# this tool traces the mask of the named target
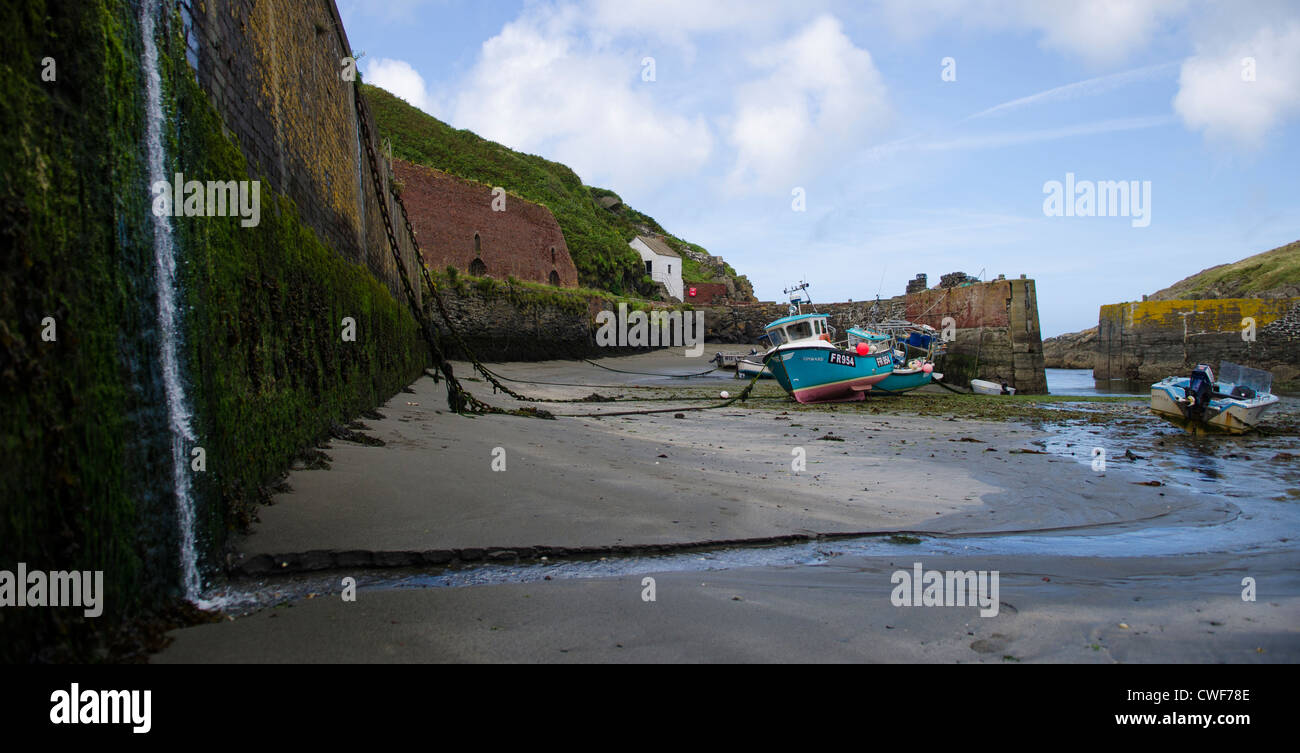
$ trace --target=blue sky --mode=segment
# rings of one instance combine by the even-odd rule
[[[1036,278],[1044,337],[1094,326],[1101,304],[1137,299],[1194,272],[1300,239],[1300,5],[1295,2],[950,0],[800,0],[575,0],[571,2],[462,2],[454,0],[338,0],[342,17],[365,78],[457,127],[572,166],[588,184],[610,188],[677,235],[702,245],[748,276],[763,300],[782,300],[782,287],[806,277],[816,302],[896,295],[918,271],[937,279],[948,271]],[[1045,186],[1068,175],[1087,181],[1150,181],[1148,225],[1127,216],[1047,216]],[[805,211],[794,209],[800,189]]]

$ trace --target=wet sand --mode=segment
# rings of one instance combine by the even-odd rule
[[[892,571],[911,568],[913,559],[840,559],[820,567],[755,568],[656,575],[656,601],[643,602],[640,576],[457,588],[360,591],[355,602],[344,602],[336,595],[294,602],[230,622],[187,629],[154,661],[171,662],[1017,662],[1294,662],[1300,659],[1300,578],[1298,556],[1271,555],[1263,559],[1237,556],[1121,559],[1042,557],[923,558],[924,568],[1000,570],[999,614],[984,618],[976,607],[894,607],[890,600]],[[1244,573],[1258,573],[1261,595],[1257,602],[1242,602],[1239,585]]]
[[[365,420],[368,434],[386,441],[382,448],[335,440],[330,446],[331,470],[296,471],[231,560],[236,570],[255,574],[328,566],[341,580],[349,562],[443,562],[495,552],[508,559],[583,547],[610,550],[826,534],[905,532],[957,536],[1007,532],[1089,533],[1222,527],[1240,522],[1237,503],[1171,486],[1140,486],[1142,478],[1112,464],[1105,474],[1060,454],[1035,454],[1048,436],[1024,424],[908,415],[903,402],[883,401],[872,410],[798,410],[775,398],[709,411],[547,421],[509,416],[462,417],[446,413],[444,387],[425,377],[380,409],[383,420]],[[1300,654],[1298,557],[1282,546],[1231,555],[1207,551],[1161,557],[1060,557],[1048,552],[955,558],[961,569],[1002,569],[1002,599],[1015,606],[985,619],[970,608],[897,608],[889,603],[891,563],[872,557],[832,557],[824,565],[658,574],[658,601],[642,602],[640,576],[449,588],[364,588],[354,604],[330,595],[257,612],[226,623],[181,630],[157,661],[786,661],[1018,661],[1295,661]],[[725,377],[684,381],[618,374],[569,361],[499,365],[500,373],[542,380],[602,385],[594,392],[641,397],[738,391],[742,383]],[[700,361],[659,353],[603,361],[615,368],[676,373],[701,372]],[[591,414],[674,402],[540,404],[555,412]],[[581,397],[592,387],[511,385],[534,396]],[[480,382],[465,382],[474,393],[501,405],[516,405]],[[1242,572],[1259,580],[1258,602],[1241,601]],[[949,555],[929,555],[924,567],[945,569]],[[506,471],[493,471],[494,448],[504,449]],[[630,383],[657,385],[658,391],[627,390]],[[790,468],[801,448],[807,470]],[[757,394],[778,395],[768,383]]]

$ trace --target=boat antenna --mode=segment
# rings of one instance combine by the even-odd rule
[[[804,279],[799,284],[793,285],[784,289],[784,293],[789,297],[789,315],[793,316],[799,314],[802,303],[807,303],[811,305],[810,295],[805,293],[806,300],[796,298],[796,294],[802,291],[806,291],[810,285]]]

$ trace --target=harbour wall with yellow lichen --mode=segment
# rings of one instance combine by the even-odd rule
[[[1300,298],[1234,298],[1129,302],[1101,306],[1094,350],[1094,379],[1152,382],[1170,375],[1183,375],[1199,363],[1208,363],[1217,368],[1221,360],[1272,371],[1275,385],[1292,391],[1300,382]]]

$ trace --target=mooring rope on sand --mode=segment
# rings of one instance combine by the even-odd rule
[[[584,358],[582,361],[591,365],[613,372],[636,375],[654,376],[676,378],[692,378],[706,375],[718,370],[716,366],[706,371],[697,373],[687,374],[668,374],[625,370],[609,367]]]

